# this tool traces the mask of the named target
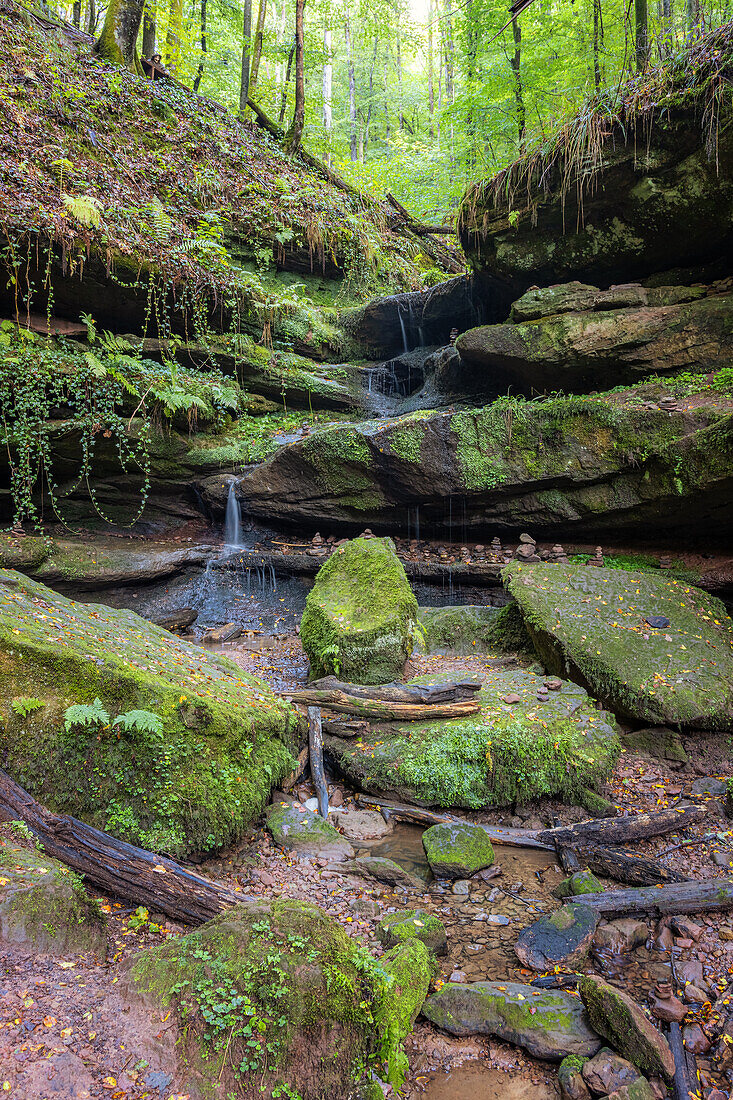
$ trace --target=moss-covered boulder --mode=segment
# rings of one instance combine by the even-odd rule
[[[400,1085],[407,1064],[401,1046],[432,973],[429,962],[412,951],[409,957],[393,955],[383,965],[347,935],[335,920],[313,905],[296,901],[252,902],[245,902],[187,935],[174,938],[133,958],[125,983],[127,996],[152,1014],[158,1028],[161,1014],[172,1010],[177,1030],[178,1084],[195,1099],[231,1093],[247,1099],[297,1094],[304,1100],[349,1096],[355,1084],[371,1066]],[[410,982],[404,975],[411,966]]]
[[[610,985],[602,979],[591,975],[584,975],[579,982],[579,993],[594,1029],[608,1040],[612,1046],[641,1071],[651,1076],[662,1076],[670,1080],[674,1077],[675,1062],[668,1041],[647,1017],[641,1007],[624,992]]]
[[[588,1017],[578,998],[564,991],[541,991],[531,986],[508,981],[461,984],[448,983],[428,998],[423,1007],[423,1014],[433,1023],[454,1035],[463,1036],[474,1034],[494,1035],[525,1049],[535,1057],[558,1062],[568,1055],[591,1056],[601,1047],[601,1040],[591,1027]]]
[[[615,712],[638,721],[695,728],[728,730],[733,728],[733,623],[720,600],[672,576],[628,571],[536,563],[509,567],[505,583],[519,605],[538,654],[547,668],[561,675],[573,675]]]
[[[561,881],[552,891],[553,896],[559,899],[575,896],[579,896],[586,893],[599,893],[603,891],[603,886],[593,873],[588,870],[576,872],[569,877]]]
[[[581,903],[569,903],[523,928],[515,944],[515,953],[523,965],[535,970],[543,971],[557,965],[578,966],[585,960],[594,936],[599,919],[597,912]]]
[[[232,842],[265,805],[273,785],[292,769],[297,715],[264,685],[229,661],[175,637],[128,611],[71,601],[15,572],[0,571],[0,738],[6,771],[43,803],[142,846],[179,856]]]
[[[497,648],[500,641],[498,626],[502,614],[501,610],[490,606],[476,605],[458,605],[452,606],[419,608],[419,622],[425,634],[424,647],[428,653],[446,653],[462,655],[487,652]]]
[[[277,845],[289,849],[302,856],[311,856],[337,860],[350,859],[354,854],[354,849],[345,837],[329,822],[297,802],[279,802],[268,806],[266,813],[267,827]]]
[[[311,665],[311,675],[315,677],[334,673],[347,681],[369,684],[385,683],[402,677],[404,666],[411,654],[414,644],[417,616],[417,603],[391,539],[386,538],[357,538],[341,546],[322,567],[308,596],[301,623],[301,639]]]
[[[438,973],[439,967],[428,947],[419,939],[413,938],[404,941],[383,955],[380,961],[381,965],[394,981],[391,1010],[387,1017],[388,1024],[387,1041],[395,1051],[399,1051],[388,1071],[388,1081],[396,1087],[401,1086],[408,1067],[407,1057],[401,1051],[401,1042],[411,1030],[428,994],[431,983]]]
[[[436,877],[459,878],[465,879],[494,863],[494,851],[488,836],[482,826],[469,824],[436,824],[423,833],[422,841],[429,864]]]
[[[415,939],[420,940],[433,953],[443,955],[447,950],[447,938],[445,928],[439,918],[421,909],[403,910],[384,915],[380,920],[377,927],[377,935],[381,943],[389,949],[404,942]]]
[[[582,1075],[582,1069],[586,1060],[575,1055],[567,1055],[561,1062],[558,1068],[558,1082],[560,1086],[560,1094],[563,1100],[590,1100],[590,1093]]]
[[[104,955],[107,947],[104,917],[97,903],[88,896],[80,877],[56,860],[46,856],[20,822],[0,825],[0,939],[8,943],[25,945],[35,952],[63,955],[93,952]]]
[[[598,710],[583,688],[564,680],[560,690],[547,693],[544,688],[545,676],[521,669],[494,668],[486,671],[482,688],[475,696],[481,705],[479,712],[461,719],[373,725],[370,738],[350,741],[326,735],[324,743],[331,759],[350,781],[365,790],[428,806],[476,808],[528,802],[548,794],[577,802],[585,789],[600,785],[611,772],[620,748],[616,726],[611,716]],[[416,682],[437,682],[441,677],[420,677]]]

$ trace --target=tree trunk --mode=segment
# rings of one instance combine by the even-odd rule
[[[249,83],[249,95],[254,97],[258,76],[262,53],[264,30],[267,8],[267,0],[260,0],[258,10]]]
[[[358,160],[357,133],[357,119],[354,62],[349,8],[347,4],[345,11],[345,21],[344,28],[347,51],[348,83],[349,116],[350,124],[350,158],[353,163]]]
[[[146,0],[143,18],[142,51],[143,57],[150,59],[156,52],[156,35],[157,37],[156,10],[154,0]]]
[[[455,702],[468,698],[473,698],[480,689],[480,683],[472,679],[456,680],[430,685],[410,685],[399,683],[393,683],[371,686],[353,684],[342,681],[335,676],[327,676],[311,682],[308,686],[308,691],[334,691],[344,693],[350,697],[389,702],[412,703],[438,703]],[[386,197],[410,226],[417,224],[408,212],[389,192]]]
[[[405,129],[403,85],[403,75],[401,53],[401,41],[398,26],[396,37],[396,58],[395,62],[398,81],[398,123],[401,130]]]
[[[632,915],[647,913],[660,917],[667,915],[722,911],[733,908],[733,878],[717,878],[708,880],[695,880],[679,884],[585,894],[582,895],[582,904],[591,908],[605,916]],[[578,897],[572,897],[564,901],[578,902]]]
[[[429,0],[428,23],[428,95],[429,125],[429,135],[432,139],[435,135],[434,118],[435,106],[434,83],[433,40],[433,0]]]
[[[579,848],[583,843],[607,845],[621,844],[681,830],[704,819],[707,813],[704,806],[691,806],[680,809],[669,808],[644,814],[631,814],[626,816],[587,821],[574,825],[542,830],[537,836],[545,843]]]
[[[251,33],[251,20],[252,0],[244,0],[243,11],[241,67],[240,79],[239,112],[240,117],[244,117],[249,96],[250,69]]]
[[[449,2],[446,6],[444,34],[445,52],[445,85],[446,101],[449,106],[455,102],[455,47],[453,35],[452,14]]]
[[[603,39],[603,32],[601,0],[593,0],[593,53],[594,75],[594,84],[596,93],[600,92],[601,84],[600,49]]]
[[[700,4],[699,0],[686,0],[686,12],[687,34],[688,38],[692,38],[699,32],[700,26]]]
[[[200,36],[201,50],[201,56],[193,86],[193,91],[198,92],[204,72],[207,49],[207,0],[201,0],[200,12],[201,16],[201,21],[200,26],[201,32]]]
[[[650,56],[650,47],[648,21],[648,0],[634,0],[635,32],[635,55],[637,72],[644,72],[648,67]]]
[[[80,28],[81,24],[82,7],[81,0],[74,0],[72,11],[72,22],[75,28]]]
[[[661,29],[662,31],[660,45],[660,57],[667,57],[671,51],[673,34],[673,17],[672,0],[661,0],[660,10]]]
[[[512,19],[512,27],[514,43],[514,53],[510,61],[514,76],[514,85],[516,105],[516,116],[518,132],[518,145],[520,153],[524,152],[526,125],[526,113],[521,72],[521,30],[517,17]]]
[[[322,84],[323,102],[323,119],[326,145],[325,162],[330,165],[333,127],[332,100],[333,70],[332,43],[332,32],[327,23],[324,27],[324,59]]]
[[[94,35],[96,31],[97,19],[96,0],[88,0],[86,15],[86,30],[89,35]]]
[[[57,859],[82,876],[96,888],[136,904],[160,911],[172,918],[188,924],[201,924],[243,899],[219,885],[193,874],[174,861],[123,842],[70,816],[53,813],[37,801],[4,773],[0,771],[0,821],[22,820],[40,842],[46,854]]]
[[[166,38],[166,63],[171,72],[178,73],[180,69],[181,61],[183,26],[183,0],[170,0],[169,17]]]
[[[123,66],[142,75],[142,71],[136,50],[136,44],[143,14],[144,0],[109,0],[103,27],[95,47],[97,53],[106,60]]]
[[[304,64],[304,12],[305,0],[296,0],[295,25],[295,99],[293,119],[286,138],[286,147],[291,156],[300,148],[305,119],[305,87]]]
[[[323,761],[323,736],[320,707],[308,707],[309,746],[309,756],[311,775],[318,800],[320,815],[324,820],[328,820],[328,794]]]
[[[281,126],[284,122],[287,105],[287,94],[291,76],[292,67],[295,51],[295,37],[289,52],[286,70],[282,89],[280,110],[278,119]]]

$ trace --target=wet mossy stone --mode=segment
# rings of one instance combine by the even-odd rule
[[[562,1100],[589,1100],[590,1093],[582,1075],[582,1070],[587,1060],[574,1055],[568,1055],[563,1059],[558,1068],[558,1080]]]
[[[494,863],[494,853],[492,845],[484,829],[477,825],[467,824],[438,824],[426,830],[423,834],[422,841],[428,861],[434,874],[438,877],[465,879]]]
[[[506,585],[518,603],[540,659],[551,672],[576,678],[617,714],[640,722],[693,728],[733,730],[733,623],[720,600],[674,577],[632,571],[537,563],[511,565],[504,573]],[[654,629],[646,621],[654,616],[668,619],[670,625]]]
[[[411,1030],[428,994],[431,983],[438,973],[439,967],[431,951],[420,939],[413,938],[404,941],[383,955],[380,961],[381,965],[394,981],[392,996],[392,1009],[388,1021],[388,1042],[393,1049],[400,1050],[403,1039]],[[395,1058],[388,1079],[396,1088],[401,1086],[408,1068],[407,1056],[402,1053],[401,1057]]]
[[[568,878],[561,881],[552,891],[554,897],[561,899],[572,896],[577,896],[587,893],[599,893],[603,891],[603,886],[592,872],[587,870],[576,872]]]
[[[540,991],[529,985],[508,981],[461,984],[448,983],[427,999],[423,1007],[423,1015],[435,1025],[457,1036],[476,1034],[494,1035],[523,1048],[535,1057],[559,1062],[568,1055],[590,1057],[601,1047],[601,1040],[591,1027],[584,1008],[579,999],[564,991]]]
[[[402,679],[405,664],[413,651],[418,613],[417,603],[391,538],[357,538],[339,547],[323,565],[307,598],[300,629],[301,641],[310,661],[312,678],[333,674],[355,683],[378,684]]]
[[[439,918],[420,909],[404,910],[384,915],[380,920],[377,927],[377,935],[381,943],[388,949],[411,939],[421,940],[429,950],[439,955],[444,955],[447,951],[447,938],[444,926]]]
[[[425,650],[429,653],[446,653],[462,655],[487,652],[498,648],[495,627],[500,611],[494,607],[478,605],[459,605],[440,607],[419,607],[419,621],[425,633]]]
[[[297,802],[271,804],[267,809],[266,814],[267,827],[277,845],[290,849],[303,856],[312,856],[338,860],[350,859],[355,854],[352,846],[344,836],[329,822]]]
[[[520,934],[515,944],[515,953],[523,965],[535,970],[542,971],[559,964],[571,966],[578,965],[587,957],[599,919],[598,913],[589,907],[578,903],[567,903],[554,912],[525,927]]]
[[[662,1076],[671,1081],[674,1075],[675,1063],[669,1044],[662,1034],[647,1017],[641,1007],[625,993],[609,984],[602,979],[591,975],[584,975],[579,982],[579,993],[593,1027],[600,1034],[619,1052],[643,1073],[653,1076]]]
[[[400,1083],[407,1063],[401,1048],[429,969],[423,959],[418,974],[416,953],[411,956],[414,984],[404,981],[404,960],[392,959],[385,965],[347,935],[337,921],[312,904],[288,900],[263,901],[247,900],[188,934],[167,939],[163,944],[139,954],[129,962],[122,994],[160,1026],[161,1012],[171,1012],[177,1032],[176,1053],[179,1084],[196,1096],[235,1094],[248,1100],[272,1095],[277,1086],[304,1100],[349,1096],[356,1082],[373,1070]]]
[[[0,937],[4,942],[28,946],[35,952],[65,955],[92,952],[102,955],[106,954],[105,920],[97,902],[89,897],[80,877],[56,860],[45,855],[19,822],[0,825]]]
[[[401,866],[389,858],[372,856],[362,856],[342,864],[337,870],[393,886],[398,886],[413,890],[425,891],[426,886],[425,880],[407,871]]]
[[[294,709],[276,697],[268,687],[227,660],[173,636],[129,611],[72,601],[16,572],[0,570],[0,741],[8,774],[53,811],[65,812],[142,847],[179,856],[232,843],[265,806],[272,787],[294,767],[293,751],[298,719]],[[161,717],[162,734],[112,724],[116,715],[144,709]],[[96,698],[110,718],[66,728],[65,709],[82,704],[94,708]],[[29,696],[41,704],[28,713],[12,704]]]
[[[473,696],[481,705],[480,711],[465,718],[419,722],[373,724],[369,739],[351,741],[327,735],[323,742],[332,761],[349,780],[363,790],[426,806],[479,808],[529,802],[544,796],[559,796],[576,805],[584,789],[601,785],[611,772],[620,750],[617,727],[612,717],[598,709],[584,689],[568,681],[549,694],[544,690],[545,675],[521,669],[497,668],[485,670],[483,688]],[[424,676],[410,683],[439,683],[441,676]],[[504,701],[518,696],[519,702]]]
[[[688,756],[678,731],[662,727],[650,727],[626,733],[622,737],[625,747],[631,750],[649,755],[656,758],[678,763],[684,763],[688,762]]]

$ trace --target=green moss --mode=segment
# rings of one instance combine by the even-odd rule
[[[431,982],[439,972],[438,964],[427,946],[419,938],[409,938],[382,956],[381,965],[393,981],[394,985],[387,1010],[383,1013],[384,1033],[382,1056],[388,1067],[387,1079],[396,1089],[402,1085],[408,1068],[407,1058],[402,1048],[402,1042],[410,1032],[428,994]]]
[[[23,572],[37,568],[46,560],[51,550],[52,544],[51,540],[40,537],[28,536],[21,538],[15,538],[7,532],[0,532],[0,568],[17,569]]]
[[[417,619],[417,604],[391,540],[357,538],[339,548],[320,569],[308,598],[301,622],[301,640],[311,663],[311,675],[315,677],[333,673],[347,680],[363,683],[385,683],[401,676],[404,665],[412,651]]]
[[[419,419],[411,423],[401,424],[400,429],[390,440],[390,449],[393,454],[407,462],[419,465],[421,461],[422,446],[428,426]]]
[[[614,1048],[630,1061],[642,1072],[652,1076],[662,1076],[670,1080],[674,1072],[674,1060],[667,1041],[647,1018],[640,1007],[632,1001],[630,997],[601,979],[586,975],[580,978],[578,989],[594,1029],[608,1040]]]
[[[478,825],[465,824],[461,825],[437,824],[427,829],[423,834],[422,841],[428,861],[435,875],[459,878],[468,878],[494,862],[494,851],[486,832]]]
[[[315,906],[293,900],[268,903],[247,902],[212,920],[191,934],[176,938],[138,956],[132,963],[131,976],[134,987],[158,1000],[162,1007],[173,1006],[180,1024],[182,1052],[191,1074],[207,1096],[216,1094],[219,1081],[242,1097],[271,1096],[278,1084],[285,1084],[307,1100],[346,1095],[368,1066],[385,1063],[390,1080],[400,1086],[407,1063],[400,1047],[417,1011],[425,975],[433,973],[429,963],[412,952],[409,957],[416,969],[413,984],[404,981],[408,958],[397,953],[381,964],[347,936],[336,922]]]
[[[6,770],[38,799],[59,812],[67,812],[142,846],[179,855],[232,842],[266,803],[272,786],[293,767],[292,739],[298,720],[293,710],[275,698],[269,689],[228,661],[174,637],[130,612],[73,602],[16,573],[2,572],[0,576],[0,672],[2,676],[0,742],[5,753]],[[163,719],[161,736],[113,727],[64,728],[64,711],[71,705],[93,702],[98,696],[111,716],[134,709],[151,710]],[[45,706],[24,717],[13,712],[11,701],[31,689]]]
[[[440,954],[445,954],[447,942],[445,928],[439,918],[421,909],[404,910],[382,916],[377,927],[377,936],[388,949],[413,940],[419,940],[431,951]]]

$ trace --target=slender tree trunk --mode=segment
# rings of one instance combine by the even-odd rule
[[[349,7],[345,7],[345,22],[344,26],[347,51],[348,81],[349,114],[350,126],[350,158],[353,163],[358,160],[356,94],[355,83],[355,73]]]
[[[249,93],[253,99],[257,82],[262,53],[264,30],[267,8],[267,0],[260,0],[258,11],[250,76],[249,87]]]
[[[154,0],[146,0],[143,18],[142,51],[143,57],[150,59],[156,51],[156,38],[157,34],[156,15],[156,10]]]
[[[405,126],[403,103],[403,77],[401,53],[401,40],[398,28],[396,36],[396,49],[395,62],[398,81],[398,119],[399,127],[402,131]]]
[[[126,67],[143,75],[136,49],[136,44],[142,20],[144,0],[109,0],[103,27],[95,48],[97,53],[106,60]]]
[[[446,100],[449,106],[455,102],[455,47],[453,35],[452,14],[449,2],[446,6],[444,36],[445,34],[445,72],[446,76],[445,83]]]
[[[362,145],[362,160],[363,158],[363,153],[369,141],[370,127],[373,112],[374,96],[374,70],[376,63],[378,48],[378,38],[375,36],[372,59],[369,72],[369,99],[366,117],[364,125]]]
[[[700,29],[700,5],[699,0],[686,0],[686,14],[687,34],[688,38],[694,37]]]
[[[72,11],[72,20],[73,24],[76,28],[80,28],[81,24],[82,7],[81,0],[74,0]]]
[[[97,17],[96,4],[95,0],[88,0],[86,15],[86,30],[88,34],[92,35],[96,32]]]
[[[283,125],[286,112],[288,87],[290,82],[293,62],[296,46],[294,37],[289,53],[281,96],[281,103],[279,115],[279,123]]]
[[[432,139],[435,135],[434,118],[435,101],[434,90],[433,35],[433,0],[429,0],[428,23],[428,98],[429,120],[429,135]]]
[[[662,30],[661,41],[661,48],[660,52],[662,57],[666,56],[671,52],[673,29],[673,19],[672,0],[661,0],[660,9],[660,18]]]
[[[242,118],[245,114],[249,95],[250,73],[251,29],[251,15],[252,7],[251,0],[244,0],[243,13],[241,71],[240,80],[239,113]]]
[[[201,47],[201,56],[193,86],[193,91],[198,92],[204,72],[207,49],[207,0],[201,0],[200,12],[201,16],[201,21],[200,25],[201,31],[200,39]]]
[[[286,146],[289,153],[294,154],[300,146],[305,120],[305,87],[304,64],[304,12],[305,0],[296,0],[295,35],[295,99],[293,120],[286,139]]]
[[[524,151],[526,124],[526,113],[521,72],[521,30],[517,17],[512,19],[513,36],[515,49],[510,61],[514,76],[516,108],[516,115],[518,131],[518,143],[520,153]]]
[[[600,92],[601,84],[600,50],[603,40],[603,28],[602,19],[601,0],[593,0],[593,51],[594,73],[594,84],[596,92]]]
[[[332,134],[333,128],[332,101],[333,69],[332,42],[332,32],[330,27],[327,23],[324,27],[324,59],[322,84],[323,104],[323,118],[326,146],[325,162],[330,167]]]
[[[650,49],[648,19],[648,0],[634,0],[635,32],[635,55],[637,72],[644,72],[649,67]]]
[[[170,0],[169,17],[166,39],[166,64],[176,74],[180,67],[182,43],[183,15],[183,0]]]

